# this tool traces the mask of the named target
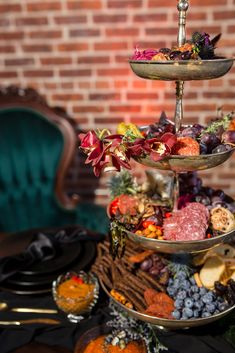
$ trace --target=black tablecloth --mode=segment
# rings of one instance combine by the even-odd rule
[[[91,328],[101,324],[110,319],[108,305],[108,301],[103,292],[96,308],[91,317],[82,321],[78,324],[73,324],[67,321],[63,313],[50,315],[51,318],[56,318],[61,320],[61,324],[57,325],[49,325],[35,324],[20,326],[0,327],[0,353],[10,353],[30,342],[34,342],[46,344],[50,346],[57,346],[66,348],[72,352],[79,337],[86,331]],[[235,350],[222,336],[227,327],[226,324],[228,318],[222,322],[217,323],[192,330],[188,330],[177,332],[162,332],[158,331],[158,336],[161,342],[169,348],[168,353],[231,353],[235,353]],[[19,297],[19,296],[2,292],[0,295],[0,301],[7,301],[10,306],[26,306],[52,308],[56,308],[51,296],[37,297]],[[0,320],[9,320],[31,318],[40,314],[23,314],[10,312],[0,312]],[[31,346],[35,348],[32,352],[37,353],[36,346]],[[44,317],[41,313],[39,317]],[[47,318],[49,315],[44,314]]]

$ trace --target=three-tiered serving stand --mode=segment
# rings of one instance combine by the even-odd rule
[[[210,60],[154,61],[140,61],[130,60],[130,65],[134,73],[141,78],[155,80],[172,81],[176,81],[176,103],[174,120],[176,134],[180,130],[183,118],[183,101],[184,81],[197,80],[205,80],[214,79],[223,76],[229,71],[233,64],[233,59],[221,58]],[[151,160],[148,156],[142,158],[137,156],[136,161],[144,165],[157,169],[173,171],[174,175],[174,209],[177,210],[177,200],[179,196],[179,173],[197,171],[215,167],[226,161],[232,154],[234,149],[220,153],[195,156],[186,156],[172,155],[156,162]],[[152,239],[139,236],[132,232],[126,231],[128,237],[145,249],[150,249],[167,254],[189,254],[191,258],[197,253],[208,250],[232,238],[235,234],[235,230],[209,239],[193,241],[171,241]],[[138,312],[128,308],[111,297],[109,292],[101,281],[102,287],[106,292],[115,302],[132,316],[138,319],[149,323],[159,328],[170,329],[179,329],[199,326],[207,324],[217,320],[226,315],[233,310],[235,306],[231,307],[223,312],[210,317],[186,320],[175,320],[159,318]],[[177,7],[179,13],[178,30],[178,46],[184,45],[186,39],[185,31],[186,21],[186,14],[189,5],[187,0],[179,0]]]

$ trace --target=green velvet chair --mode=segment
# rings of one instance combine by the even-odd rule
[[[63,189],[65,175],[72,159],[77,145],[75,132],[68,120],[61,117],[48,107],[43,99],[33,89],[21,90],[11,87],[0,92],[0,232],[15,232],[34,228],[53,227],[78,224],[94,231],[106,233],[108,229],[108,221],[105,209],[98,205],[81,202],[76,198],[69,198]]]

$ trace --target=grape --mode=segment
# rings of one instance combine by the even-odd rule
[[[232,149],[232,146],[231,145],[221,144],[219,145],[212,150],[212,153],[220,153],[228,151]]]
[[[181,57],[182,60],[189,60],[191,58],[192,54],[192,52],[190,51],[184,51],[186,52],[182,52]]]
[[[159,275],[159,269],[155,267],[152,267],[149,271],[150,274],[155,276]]]
[[[222,135],[222,141],[226,143],[228,143],[234,145],[235,145],[235,131],[233,130],[229,130],[225,131]]]
[[[201,142],[199,145],[200,147],[200,154],[204,155],[208,153],[208,148],[206,144]],[[214,151],[213,153],[215,153]]]
[[[151,268],[153,264],[151,259],[150,258],[145,260],[141,263],[140,268],[142,269],[140,270],[147,271]]]
[[[231,211],[229,212],[235,213],[235,203],[227,203],[227,208]]]
[[[225,199],[225,194],[223,190],[219,189],[217,191],[216,189],[213,193],[213,198],[214,196],[217,197],[215,196],[219,197],[222,201]]]
[[[193,285],[191,288],[191,291],[196,294],[198,294],[199,290],[199,287],[197,285]]]
[[[201,310],[203,306],[203,303],[201,301],[197,301],[194,303],[194,307],[199,310]]]
[[[195,201],[201,203],[206,206],[210,205],[211,201],[209,197],[205,195],[198,195],[195,197]]]
[[[180,133],[180,136],[185,137],[190,137],[194,139],[196,139],[197,133],[197,129],[196,129],[193,127],[186,127],[188,128],[184,128]]]
[[[199,318],[199,310],[195,309],[193,312],[194,319],[195,318]]]
[[[204,190],[204,191],[207,196],[211,197],[213,193],[214,190],[213,189],[209,187],[206,187],[202,189]]]
[[[196,136],[198,137],[202,132],[204,128],[202,125],[198,124],[194,124],[193,126],[195,132],[196,130]]]
[[[195,286],[196,282],[193,276],[189,278],[190,283],[194,286]],[[198,288],[197,285],[196,287]]]
[[[205,144],[207,146],[209,154],[215,147],[217,147],[220,143],[220,141],[216,135],[211,133],[212,134],[206,133],[202,135],[200,142],[201,143]]]
[[[167,290],[168,294],[172,297],[174,298],[174,297],[176,293],[176,288],[172,287],[168,287]]]

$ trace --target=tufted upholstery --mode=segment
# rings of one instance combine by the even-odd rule
[[[55,186],[55,177],[60,160],[64,145],[64,138],[61,131],[57,126],[35,110],[23,107],[12,107],[0,109],[0,232],[8,232],[19,231],[33,228],[53,226],[59,226],[71,224],[79,224],[96,231],[107,232],[107,218],[104,209],[96,205],[90,204],[80,204],[74,209],[69,210],[64,208],[57,200],[54,192]]]

